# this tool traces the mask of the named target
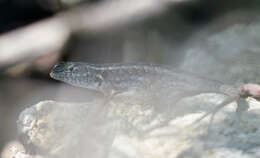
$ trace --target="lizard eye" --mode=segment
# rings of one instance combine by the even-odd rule
[[[56,64],[53,69],[52,71],[55,72],[63,72],[65,69],[65,63],[63,62],[59,62],[61,63]]]

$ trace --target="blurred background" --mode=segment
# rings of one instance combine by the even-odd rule
[[[16,121],[20,112],[24,109],[42,100],[73,101],[84,101],[91,98],[88,90],[67,86],[60,88],[60,83],[53,80],[49,77],[50,70],[57,61],[82,61],[92,63],[159,63],[196,73],[211,79],[216,79],[234,85],[250,82],[260,83],[259,61],[260,57],[260,0],[231,0],[227,1],[221,0],[126,0],[29,0],[25,1],[15,0],[0,0],[0,112],[0,152],[3,158],[7,146],[17,139],[16,130]]]

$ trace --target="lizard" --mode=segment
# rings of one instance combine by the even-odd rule
[[[248,110],[249,107],[245,100],[248,97],[252,97],[260,101],[260,85],[250,83],[241,85],[240,87],[236,87],[222,83],[221,81],[209,79],[195,74],[177,69],[171,68],[167,66],[154,64],[123,64],[119,63],[97,64],[93,64],[81,62],[58,62],[53,68],[50,73],[50,76],[55,79],[75,86],[97,91],[103,93],[105,97],[110,98],[116,95],[131,89],[145,89],[160,93],[164,91],[163,95],[167,95],[167,93],[176,92],[176,96],[173,100],[174,103],[180,98],[197,95],[204,93],[215,93],[227,96],[227,98],[213,109],[207,112],[194,122],[198,122],[211,114],[210,122],[212,122],[215,115],[220,109],[232,102],[237,102],[237,108],[236,110],[238,118],[240,119],[243,112]]]

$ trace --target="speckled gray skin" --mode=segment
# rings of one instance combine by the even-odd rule
[[[108,92],[109,90],[120,91],[124,91],[128,90],[132,88],[137,88],[150,90],[171,91],[186,91],[209,92],[220,93],[230,95],[230,92],[226,92],[225,87],[223,90],[224,84],[218,81],[211,80],[178,70],[169,68],[165,66],[149,64],[108,64],[100,65],[78,62],[60,62],[55,65],[50,74],[51,77],[57,80],[59,80],[78,87],[81,87],[104,92]]]

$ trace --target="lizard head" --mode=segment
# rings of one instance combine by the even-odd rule
[[[98,90],[96,89],[100,86],[103,79],[99,72],[98,68],[93,65],[85,63],[77,62],[60,62],[56,64],[51,71],[50,76],[55,79],[75,86],[80,87]]]

